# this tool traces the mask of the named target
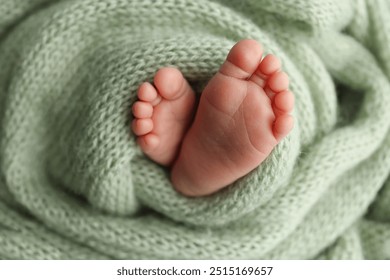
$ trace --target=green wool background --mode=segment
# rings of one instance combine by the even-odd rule
[[[242,1],[142,0],[0,0],[0,259],[315,259],[390,259],[390,104],[390,2],[386,0],[249,0]],[[296,101],[294,130],[259,167],[227,188],[209,197],[192,199],[181,196],[173,190],[166,170],[146,158],[137,146],[129,125],[132,118],[130,111],[139,83],[151,81],[158,68],[171,65],[180,69],[200,95],[203,86],[217,70],[234,43],[243,38],[253,38],[262,43],[266,53],[273,53],[281,58],[284,70],[289,74]]]

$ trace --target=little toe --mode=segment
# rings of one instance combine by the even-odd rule
[[[159,145],[160,141],[159,137],[152,133],[150,133],[143,136],[137,138],[137,142],[138,144],[145,153],[149,152],[153,150]]]
[[[238,42],[233,46],[228,55],[226,60],[218,71],[224,75],[240,79],[246,79],[250,78],[258,66],[262,56],[262,46],[258,42],[254,40],[247,39]]]
[[[147,82],[143,82],[145,83],[142,83],[138,90],[138,94],[137,95],[139,100],[147,102],[150,102],[152,106],[156,106],[161,100],[161,98],[158,94],[154,86]]]
[[[276,108],[281,111],[285,113],[288,113],[292,111],[294,106],[294,96],[290,91],[286,90],[276,94],[274,101]]]
[[[135,102],[132,108],[132,110],[134,117],[142,119],[145,118],[151,118],[153,114],[153,107],[150,102],[138,101],[136,102]]]
[[[152,131],[153,129],[153,123],[152,119],[147,119],[134,119],[132,122],[132,129],[135,135],[139,136],[144,135]]]
[[[283,114],[285,115],[278,116],[275,121],[273,127],[273,132],[274,136],[278,142],[281,140],[292,130],[294,121],[292,116],[288,114]]]
[[[154,78],[154,83],[160,95],[164,98],[170,100],[174,100],[179,98],[185,93],[191,90],[191,88],[185,79],[182,74],[178,69],[170,67],[166,67],[159,70],[156,74]]]
[[[267,85],[268,83],[268,86],[273,92],[277,93],[288,89],[289,81],[288,75],[284,72],[277,72],[273,74],[272,74],[269,79]]]

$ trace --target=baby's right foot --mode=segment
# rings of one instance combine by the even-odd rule
[[[247,174],[265,160],[274,148],[290,131],[293,125],[293,120],[290,113],[293,108],[294,97],[288,89],[288,78],[286,73],[280,71],[280,62],[275,56],[269,55],[262,59],[262,47],[254,40],[242,40],[234,46],[219,71],[211,80],[203,91],[195,119],[183,142],[179,156],[173,166],[171,177],[173,184],[178,191],[186,195],[193,196],[207,195],[215,192]]]
[[[139,101],[135,102],[132,108],[134,119],[132,123],[132,131],[138,136],[137,141],[144,153],[150,158],[161,165],[170,166],[177,156],[183,138],[193,118],[195,103],[195,95],[192,89],[179,70],[172,68],[162,68],[156,74],[154,78],[154,86],[149,83],[143,83],[138,90],[138,97]]]

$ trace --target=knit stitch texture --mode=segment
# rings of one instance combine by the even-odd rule
[[[145,0],[0,0],[0,259],[313,259],[390,259],[390,109],[390,2],[386,0],[249,0],[241,1]],[[211,196],[202,198],[187,198],[173,191],[167,170],[147,159],[140,150],[130,129],[131,116],[130,109],[136,98],[137,87],[144,81],[151,81],[156,71],[163,66],[174,66],[180,69],[199,95],[203,86],[218,69],[233,44],[244,37],[260,41],[266,52],[279,56],[291,81],[291,89],[297,99],[294,114],[296,125],[292,133],[280,143],[259,167],[227,188]]]

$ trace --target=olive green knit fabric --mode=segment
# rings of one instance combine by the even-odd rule
[[[390,82],[390,2],[386,0],[254,0],[237,1],[150,0],[0,0],[0,259],[345,259],[390,259],[390,253]],[[225,189],[209,197],[191,199],[176,193],[170,184],[168,171],[146,158],[137,146],[129,127],[132,117],[129,109],[136,99],[136,89],[141,82],[151,81],[158,68],[171,65],[180,68],[200,96],[202,88],[218,68],[235,42],[244,38],[254,38],[263,44],[266,53],[273,53],[281,58],[284,70],[289,74],[296,101],[294,113],[296,125],[292,133],[280,143],[260,166]]]

